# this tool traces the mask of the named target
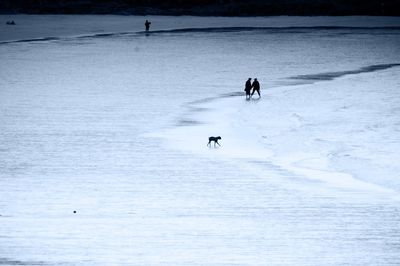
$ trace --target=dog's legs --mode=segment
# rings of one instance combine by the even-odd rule
[[[208,146],[210,146],[211,141],[209,141],[207,145]]]

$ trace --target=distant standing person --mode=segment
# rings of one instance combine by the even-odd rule
[[[151,22],[150,23],[147,19],[145,22],[145,27],[147,33],[149,31]]]
[[[257,79],[258,78],[255,78],[252,84],[253,91],[252,90],[251,97],[254,93],[255,92],[257,92],[259,96],[259,98],[261,98],[260,91],[260,85]]]
[[[249,100],[251,96],[250,94],[252,86],[251,82],[251,78],[248,78],[248,79],[245,84],[245,88],[244,90],[246,93],[246,101],[248,98]]]

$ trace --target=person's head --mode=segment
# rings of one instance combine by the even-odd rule
[[[253,79],[256,81],[257,81],[257,78]]]
[[[251,78],[248,78],[248,80],[251,80]]]

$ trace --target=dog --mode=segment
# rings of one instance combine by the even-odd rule
[[[217,146],[215,146],[217,143],[220,147],[221,146],[218,142],[219,139],[220,141],[221,137],[219,136],[215,137],[211,136],[210,138],[209,136],[209,141],[207,145],[207,146],[211,146],[211,142],[214,141],[214,148],[215,147]]]

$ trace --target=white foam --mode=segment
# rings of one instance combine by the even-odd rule
[[[244,101],[244,97],[218,99],[200,104],[196,104],[195,108],[203,108],[208,111],[187,114],[190,119],[203,123],[199,125],[186,126],[170,129],[162,133],[172,147],[207,156],[214,156],[232,159],[241,158],[251,161],[267,161],[286,170],[309,179],[321,181],[333,187],[348,189],[372,191],[396,195],[399,187],[397,178],[400,168],[394,164],[400,155],[393,150],[394,139],[398,139],[396,132],[399,128],[390,123],[396,116],[399,111],[395,107],[395,100],[389,96],[395,96],[398,81],[393,74],[397,69],[374,73],[348,76],[333,81],[293,87],[283,87],[272,90],[265,89],[261,100]],[[366,169],[374,170],[377,166],[391,165],[393,169],[388,173],[385,179],[391,179],[395,186],[391,186],[381,181],[379,175],[373,178],[364,175]],[[206,147],[207,137],[220,134],[222,147],[214,149]],[[343,165],[338,159],[344,155],[354,159],[366,158],[370,163],[365,162],[360,165],[353,164],[349,161]],[[368,129],[381,120],[383,116],[388,120],[383,131],[389,138],[379,132]],[[382,83],[386,84],[384,93],[378,85]],[[382,151],[379,155],[374,151],[378,148]],[[262,176],[262,168],[258,173]]]

